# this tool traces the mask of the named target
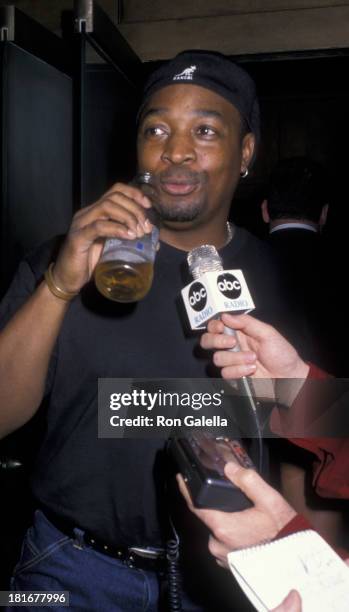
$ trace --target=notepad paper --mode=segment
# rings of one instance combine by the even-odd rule
[[[349,608],[349,568],[319,534],[311,530],[307,530],[293,534],[270,543],[229,553],[228,559],[231,570],[237,581],[258,612],[264,612],[272,609],[279,605],[292,589],[296,589],[300,594],[302,599],[302,612],[347,612]]]

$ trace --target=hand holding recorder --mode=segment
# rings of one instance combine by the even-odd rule
[[[225,467],[225,476],[248,497],[254,506],[240,512],[224,512],[208,509],[199,509],[194,506],[188,490],[182,477],[178,474],[177,479],[180,490],[184,497],[190,510],[210,528],[209,550],[220,566],[228,568],[227,557],[228,553],[235,549],[257,545],[267,540],[273,539],[284,526],[295,516],[296,512],[277,491],[268,485],[255,470],[242,468],[234,463],[227,463]]]

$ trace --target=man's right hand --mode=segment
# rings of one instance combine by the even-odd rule
[[[49,363],[69,302],[54,296],[44,280],[33,292],[17,311],[0,333],[0,404],[4,407],[0,416],[0,437],[7,435],[30,420],[40,406],[44,394]],[[153,226],[146,219],[146,210],[152,206],[150,200],[136,187],[117,182],[100,200],[76,213],[53,268],[54,283],[61,289],[70,293],[78,293],[82,287],[91,277],[98,261],[106,238],[133,239],[151,231]],[[37,332],[40,320],[40,333]]]
[[[151,201],[137,188],[128,184],[116,183],[102,198],[95,203],[78,211],[75,215],[66,238],[53,269],[54,280],[59,287],[68,292],[79,292],[83,285],[90,280],[103,248],[105,238],[134,239],[152,231],[152,226],[147,219],[145,210],[151,207]]]

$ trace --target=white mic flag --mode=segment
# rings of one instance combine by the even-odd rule
[[[204,329],[209,320],[224,312],[246,313],[252,311],[255,306],[243,274],[241,270],[224,270],[220,257],[215,248],[210,245],[204,245],[190,252],[188,259],[190,270],[195,280],[185,287],[181,292],[189,320],[192,329]]]

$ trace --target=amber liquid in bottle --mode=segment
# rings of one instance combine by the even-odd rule
[[[95,282],[98,289],[103,295],[111,300],[126,303],[141,300],[148,292],[152,284],[153,276],[153,263],[149,262],[127,262],[119,260],[101,262],[97,264],[95,272]]]

